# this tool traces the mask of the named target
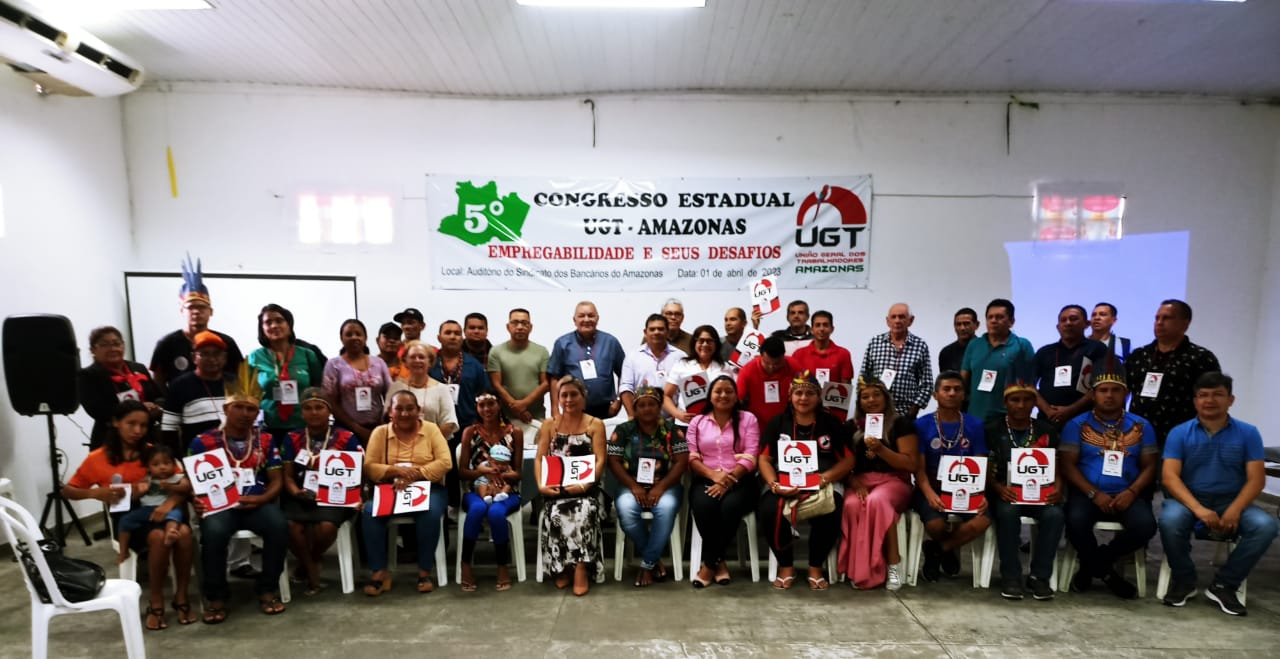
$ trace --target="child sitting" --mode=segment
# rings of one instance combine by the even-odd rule
[[[149,488],[138,500],[138,505],[123,516],[118,523],[118,542],[120,547],[117,562],[122,563],[128,559],[130,540],[133,532],[148,528],[150,524],[163,522],[165,526],[164,544],[169,547],[178,539],[180,526],[185,523],[184,507],[172,505],[168,500],[172,487],[184,479],[183,474],[176,472],[177,464],[171,449],[163,445],[153,445],[146,450],[143,457],[149,472]]]
[[[502,501],[507,499],[511,490],[511,485],[501,478],[497,478],[496,484],[487,477],[482,475],[473,482],[474,491],[483,498],[486,504],[491,504],[495,501]],[[510,468],[511,451],[508,447],[500,444],[488,448],[488,459],[477,466],[496,468],[500,473],[504,473]]]

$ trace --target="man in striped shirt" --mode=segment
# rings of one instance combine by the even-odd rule
[[[223,371],[227,356],[227,344],[215,332],[203,331],[193,337],[195,370],[179,375],[170,382],[168,394],[165,400],[161,428],[164,442],[174,450],[176,455],[186,455],[186,450],[193,439],[205,431],[218,427],[223,422],[224,385],[234,377]]]

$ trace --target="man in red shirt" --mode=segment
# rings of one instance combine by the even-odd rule
[[[812,343],[797,350],[790,358],[797,371],[807,370],[814,374],[820,385],[825,386],[827,382],[853,383],[854,375],[850,351],[832,342],[831,337],[834,330],[833,317],[830,311],[820,310],[811,315],[811,331],[814,338]],[[847,412],[836,409],[827,409],[843,422],[846,418]]]
[[[769,419],[785,411],[789,400],[791,381],[798,370],[785,354],[786,348],[784,341],[779,337],[771,336],[761,345],[761,354],[751,361],[739,372],[737,381],[738,396],[745,408],[755,415],[761,424],[767,423]]]

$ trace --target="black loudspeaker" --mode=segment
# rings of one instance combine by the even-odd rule
[[[77,378],[79,367],[79,355],[71,322],[64,316],[48,314],[9,316],[3,322],[3,351],[4,371],[9,397],[13,408],[20,414],[29,416],[44,413],[66,415],[74,413],[78,409]]]

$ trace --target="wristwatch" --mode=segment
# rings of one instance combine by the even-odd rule
[[[1096,490],[1090,490],[1086,495],[1088,499],[1092,500],[1096,498],[1097,492]]]

